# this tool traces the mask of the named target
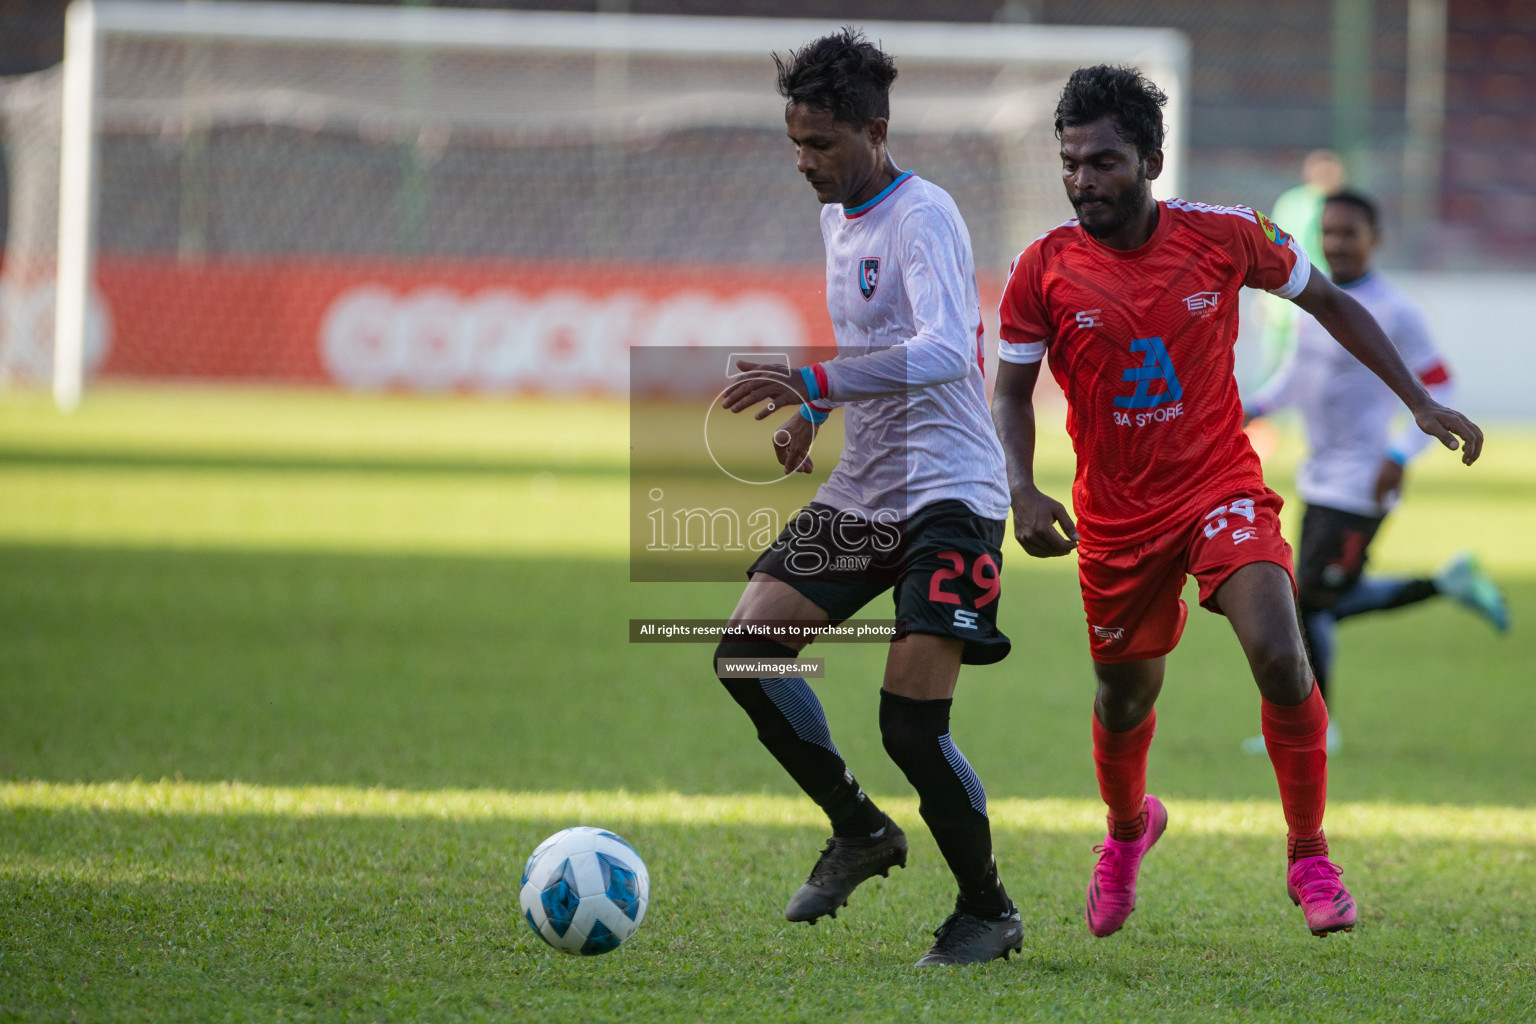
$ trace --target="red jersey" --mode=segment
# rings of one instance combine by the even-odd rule
[[[1173,199],[1159,202],[1159,221],[1150,239],[1136,250],[1118,251],[1095,241],[1074,219],[1042,236],[1014,261],[1001,304],[1000,359],[1033,363],[1048,353],[1050,369],[1068,399],[1067,425],[1078,461],[1072,496],[1083,543],[1101,548],[1126,548],[1177,526],[1180,515],[1202,515],[1215,501],[1262,483],[1261,466],[1242,430],[1242,409],[1233,372],[1240,286],[1261,288],[1288,299],[1302,292],[1311,264],[1302,247],[1261,214],[1244,207],[1216,207]]]

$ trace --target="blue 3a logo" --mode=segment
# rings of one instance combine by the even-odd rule
[[[1145,354],[1142,365],[1125,369],[1122,373],[1122,381],[1136,381],[1136,388],[1132,394],[1114,397],[1113,407],[1125,409],[1150,409],[1169,402],[1176,402],[1182,399],[1182,388],[1161,337],[1134,339],[1129,347],[1132,353],[1141,352]],[[1163,381],[1166,386],[1162,393],[1151,394],[1151,384],[1156,381]]]
[[[880,258],[876,257],[869,257],[861,260],[859,267],[859,284],[861,293],[866,301],[871,299],[878,285]]]

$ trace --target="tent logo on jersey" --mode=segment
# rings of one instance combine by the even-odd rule
[[[869,257],[861,260],[859,267],[859,285],[861,293],[866,301],[871,299],[878,285],[880,258],[876,257]]]
[[[1291,240],[1291,236],[1283,231],[1272,221],[1261,212],[1254,211],[1260,225],[1269,241],[1280,246],[1287,246]]]
[[[1220,292],[1208,291],[1206,292],[1199,292],[1184,298],[1184,302],[1191,314],[1198,315],[1217,308],[1220,296]]]

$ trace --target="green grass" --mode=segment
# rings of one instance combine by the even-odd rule
[[[0,397],[0,970],[0,1020],[796,1019],[1285,1020],[1531,1020],[1536,1010],[1536,826],[1532,609],[1536,609],[1536,433],[1494,427],[1484,462],[1467,470],[1446,453],[1427,455],[1375,555],[1384,569],[1425,570],[1460,546],[1476,546],[1509,592],[1516,629],[1501,638],[1461,610],[1436,602],[1344,626],[1334,709],[1346,746],[1331,762],[1330,835],[1365,915],[1354,935],[1313,940],[1283,894],[1281,825],[1268,763],[1236,752],[1257,725],[1257,696],[1225,622],[1197,611],[1170,665],[1150,774],[1174,821],[1144,873],[1142,904],[1122,935],[1094,942],[1081,925],[1081,891],[1101,829],[1087,731],[1092,686],[1072,565],[1008,555],[1003,623],[1017,643],[1009,661],[964,675],[954,732],[989,788],[1003,873],[1027,917],[1026,957],[977,969],[921,975],[910,968],[949,900],[947,877],[876,731],[879,647],[832,646],[822,692],[839,744],[868,788],[915,826],[912,868],[860,891],[848,913],[811,930],[782,922],[782,903],[807,869],[824,832],[708,672],[706,646],[626,644],[628,617],[724,615],[736,584],[637,585],[626,582],[628,417],[622,407],[145,389],[94,392],[76,417],[59,417],[37,396]],[[589,962],[553,955],[519,923],[513,888],[523,857],[548,832],[582,821],[619,829],[648,857],[655,901],[639,937],[616,953]],[[1065,497],[1071,458],[1059,431],[1045,433],[1040,461],[1047,485]],[[1288,435],[1270,475],[1287,484],[1297,442]]]
[[[783,893],[765,879],[795,879],[822,832],[800,802],[788,798],[632,799],[605,794],[568,799],[472,791],[402,794],[376,790],[296,791],[166,785],[91,789],[34,786],[0,788],[7,828],[7,906],[7,997],[19,1017],[23,1006],[120,1019],[740,1019],[1143,1019],[1527,1020],[1533,1007],[1529,924],[1519,904],[1529,896],[1531,814],[1343,806],[1337,816],[1348,838],[1341,852],[1371,884],[1363,924],[1355,934],[1321,942],[1304,933],[1279,888],[1265,806],[1191,805],[1176,810],[1186,831],[1144,870],[1142,906],[1122,936],[1095,942],[1081,929],[1080,889],[1098,814],[1089,802],[997,802],[997,853],[1012,867],[1013,893],[1030,913],[1025,956],[986,967],[925,975],[910,969],[950,884],[927,837],[915,836],[912,868],[869,886],[837,921],[808,930],[780,919]],[[554,955],[509,919],[507,886],[527,848],[565,822],[594,818],[619,828],[648,855],[655,899],[639,938],[617,953],[591,962]],[[896,800],[891,809],[913,816],[912,800]]]

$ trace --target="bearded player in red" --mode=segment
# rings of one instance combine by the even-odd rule
[[[1179,640],[1188,610],[1179,597],[1187,573],[1197,577],[1201,606],[1228,617],[1261,692],[1261,722],[1288,829],[1288,889],[1314,935],[1352,929],[1358,914],[1324,838],[1327,709],[1316,687],[1297,624],[1292,554],[1279,529],[1280,497],[1265,486],[1259,461],[1246,440],[1233,368],[1240,287],[1260,288],[1297,303],[1400,397],[1423,430],[1472,463],[1483,445],[1479,427],[1430,398],[1366,310],[1312,267],[1304,250],[1266,217],[1246,208],[1153,200],[1147,184],[1163,170],[1163,93],[1134,69],[1101,66],[1075,71],[1062,93],[1055,119],[1066,191],[1078,217],[1038,238],[1014,263],[1001,304],[1001,362],[992,411],[1007,457],[1016,538],[1033,557],[1052,557],[1076,550],[1097,685],[1092,732],[1098,780],[1110,827],[1088,888],[1086,920],[1094,936],[1117,932],[1134,908],[1139,864],[1168,824],[1167,810],[1145,790],[1146,763],[1167,656]],[[1035,487],[1033,391],[1044,355],[1068,399],[1067,426],[1078,457],[1073,496],[1078,519]]]

